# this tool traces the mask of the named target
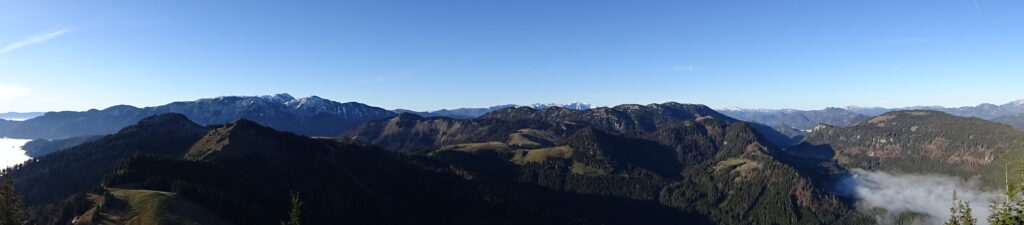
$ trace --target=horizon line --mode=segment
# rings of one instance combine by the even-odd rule
[[[565,105],[577,103],[592,105],[592,108],[609,107],[632,104],[646,105],[653,104],[677,103],[703,105],[718,111],[724,111],[732,109],[751,110],[789,110],[808,111],[823,110],[831,108],[837,108],[847,110],[852,107],[863,108],[868,109],[872,108],[893,109],[906,109],[930,107],[953,108],[976,107],[988,104],[999,106],[1016,103],[1020,104],[1024,104],[1024,99],[1015,100],[1000,104],[984,102],[973,105],[960,106],[926,105],[898,106],[893,107],[849,105],[845,106],[828,106],[821,108],[808,109],[804,108],[793,108],[785,107],[775,108],[734,106],[730,107],[712,107],[711,104],[701,103],[686,103],[678,101],[669,101],[658,103],[620,103],[613,105],[602,105],[586,103],[578,100],[568,103],[558,103],[552,102],[544,103],[538,102],[526,104],[495,104],[487,106],[477,107],[467,107],[445,108],[430,110],[417,110],[400,107],[388,108],[374,105],[369,103],[356,101],[339,101],[329,98],[322,97],[318,95],[310,95],[305,97],[295,98],[290,94],[285,92],[281,93],[262,95],[223,95],[212,97],[202,97],[189,100],[177,100],[161,104],[141,106],[129,104],[117,104],[104,107],[92,107],[82,110],[69,109],[65,110],[33,111],[20,111],[0,112],[0,114],[9,113],[37,113],[60,112],[81,112],[93,110],[102,110],[118,106],[129,106],[137,108],[141,108],[156,107],[178,102],[192,102],[202,100],[229,97],[274,97],[280,95],[286,95],[296,100],[305,98],[316,97],[340,103],[358,103],[373,107],[381,108],[389,111],[406,110],[417,112],[433,112],[443,110],[468,109],[485,108],[508,105],[515,105],[516,107],[529,106],[537,104],[561,104]]]

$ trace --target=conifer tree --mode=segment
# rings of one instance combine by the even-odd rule
[[[967,202],[958,199],[955,191],[953,194],[953,205],[950,210],[951,214],[950,219],[944,225],[977,225],[977,219],[973,218],[971,214],[972,211]]]
[[[29,223],[30,216],[27,210],[23,208],[20,196],[18,196],[14,188],[13,180],[10,179],[6,174],[0,175],[0,179],[5,180],[0,185],[0,225],[24,225]]]
[[[303,204],[299,197],[298,193],[291,193],[291,209],[289,212],[289,220],[286,222],[282,222],[283,225],[301,225],[301,208]]]
[[[990,205],[990,209],[991,213],[987,219],[990,225],[1015,225],[1019,224],[1020,220],[1019,213],[1016,213],[1013,205],[1006,201],[999,201],[997,200]]]
[[[1014,187],[1010,185],[1009,178],[1009,168],[1004,164],[1005,187],[1004,198],[1001,200],[995,200],[989,207],[991,212],[988,218],[989,225],[1017,225],[1024,224],[1024,199],[1021,199],[1020,191],[1020,187]]]

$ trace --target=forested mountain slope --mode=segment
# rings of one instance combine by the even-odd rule
[[[1015,171],[1020,168],[1019,162],[1024,152],[1024,132],[1010,126],[980,119],[954,116],[943,112],[926,110],[910,110],[890,112],[872,118],[864,122],[848,127],[820,126],[808,135],[804,143],[787,151],[795,155],[832,157],[841,164],[847,167],[910,173],[940,173],[963,176],[982,175],[983,182],[988,185],[1002,185],[1004,178],[1004,165],[1010,166],[1010,171]]]
[[[194,205],[198,211],[168,211],[147,221],[172,221],[182,215],[213,215],[210,220],[238,224],[276,224],[286,218],[291,194],[296,193],[304,199],[303,220],[310,224],[705,224],[864,224],[869,220],[852,210],[849,202],[836,197],[801,172],[775,158],[781,151],[769,144],[746,123],[706,116],[667,123],[652,132],[623,132],[618,134],[591,127],[576,128],[564,138],[549,138],[551,130],[514,131],[505,135],[522,134],[512,142],[463,143],[431,149],[422,154],[400,154],[362,143],[330,138],[314,138],[278,131],[245,119],[207,128],[200,127],[179,114],[166,114],[147,119],[118,133],[67,150],[43,156],[13,170],[8,179],[15,179],[41,224],[66,224],[75,218],[95,220],[119,216],[111,207],[130,207],[138,216],[165,210],[144,205]],[[135,198],[147,196],[155,204],[131,204]],[[75,175],[75,179],[56,179]]]
[[[502,179],[538,186],[557,191],[588,195],[608,196],[654,202],[686,212],[702,214],[719,224],[854,224],[865,222],[864,217],[850,209],[850,203],[830,194],[828,188],[817,185],[811,178],[776,158],[782,151],[770,144],[747,123],[707,116],[701,116],[670,123],[657,123],[659,128],[651,132],[633,131],[616,133],[607,129],[626,126],[607,126],[603,129],[588,127],[573,129],[569,126],[534,126],[526,132],[515,127],[504,130],[492,129],[487,126],[464,126],[494,117],[469,120],[445,120],[445,127],[472,127],[495,133],[474,131],[423,142],[432,145],[442,138],[452,144],[428,152],[430,157],[457,165],[456,171],[466,177],[476,179]],[[421,121],[405,124],[392,120],[384,133],[393,135],[422,132],[425,123]],[[520,137],[524,132],[540,136],[533,139]],[[393,140],[406,144],[405,139],[377,139],[383,143]],[[560,135],[570,130],[574,132],[562,138],[543,138]],[[547,118],[557,118],[558,112],[548,112]],[[544,120],[545,116],[536,116],[533,124]],[[531,121],[524,117],[497,117]],[[531,140],[543,140],[549,144],[539,144]],[[537,114],[529,109],[516,109]],[[479,140],[484,142],[457,142]]]

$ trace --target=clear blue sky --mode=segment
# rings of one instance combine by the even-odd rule
[[[580,101],[602,105],[675,101],[725,107],[816,109],[831,106],[975,105],[982,102],[1003,103],[1024,97],[1024,0],[968,0],[720,1],[508,1],[486,0],[444,1],[324,1],[0,1],[0,111],[80,110],[122,104],[153,106],[175,101],[226,95],[259,95],[286,92],[298,96],[316,95],[339,101],[357,101],[381,107],[423,110],[497,105]]]

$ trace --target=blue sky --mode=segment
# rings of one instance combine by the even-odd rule
[[[460,1],[18,1],[0,1],[0,111],[81,110],[123,104],[150,106],[175,101],[225,95],[259,95],[286,92],[298,96],[316,95],[339,101],[357,101],[381,107],[426,110],[460,107],[580,101],[602,105],[675,101],[725,107],[816,109],[831,106],[975,105],[982,102],[1003,103],[1024,97],[1024,0],[806,1],[525,1],[470,0]]]

